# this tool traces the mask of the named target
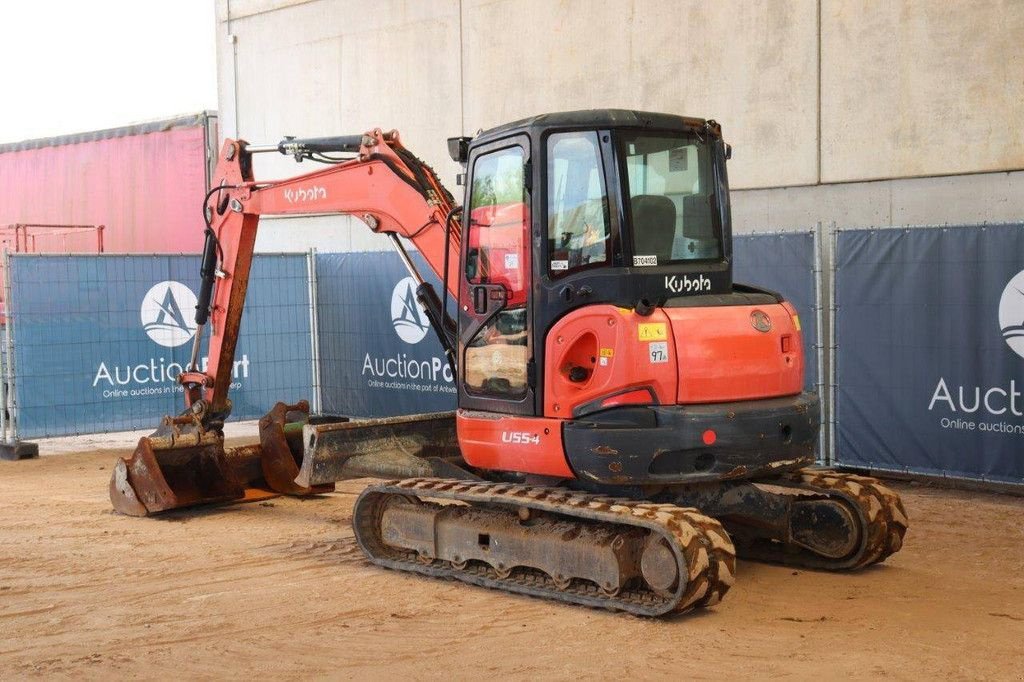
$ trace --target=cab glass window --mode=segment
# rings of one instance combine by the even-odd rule
[[[604,264],[609,261],[610,242],[608,206],[597,132],[570,132],[550,135],[547,144],[548,211],[548,270],[555,276],[591,265]]]
[[[508,399],[519,399],[527,395],[528,339],[527,295],[530,260],[528,252],[530,221],[524,177],[524,150],[516,145],[477,157],[474,163],[470,196],[465,277],[469,285],[470,301],[476,300],[478,287],[485,285],[501,285],[504,289],[503,306],[488,318],[466,346],[461,380],[468,391],[475,394]],[[490,300],[486,291],[479,291],[484,300]]]
[[[717,208],[711,143],[694,135],[678,136],[627,133],[620,138],[627,172],[629,196],[628,208],[634,249],[633,264],[639,266],[659,265],[673,262],[699,260],[716,260],[722,257],[720,219]]]

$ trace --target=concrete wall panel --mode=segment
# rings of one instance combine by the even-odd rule
[[[640,108],[712,117],[721,121],[736,152],[730,166],[736,231],[807,229],[819,220],[846,227],[1020,220],[1024,207],[1024,1],[821,0],[820,19],[816,0],[558,0],[217,0],[221,133],[263,142],[285,135],[347,134],[377,125],[401,130],[407,146],[433,165],[453,191],[457,166],[448,160],[444,139],[541,112],[596,107]],[[268,221],[258,244],[266,250],[304,248],[324,233],[321,248],[381,248],[362,226],[343,218]],[[259,177],[291,175],[314,167],[264,155],[256,163]],[[821,178],[818,166],[818,40],[821,48]]]
[[[822,181],[827,182],[1018,169],[1024,166],[1024,21],[1024,3],[1019,0],[959,0],[955,2],[912,0],[881,2],[874,0],[823,0],[821,30],[822,56]]]
[[[461,133],[458,0],[419,2],[396,0],[375,3],[372,11],[357,1],[269,2],[231,4],[231,22],[222,22],[220,31],[221,99],[232,113],[224,126],[225,135],[240,135],[255,143],[277,142],[283,135],[316,136],[360,133],[374,127],[400,130],[404,144],[437,170],[443,182],[454,190],[458,167],[447,155],[446,138]],[[302,249],[312,244],[339,250],[378,249],[382,244],[362,224],[344,216],[327,219],[288,219],[264,221],[256,247],[263,251]],[[299,166],[292,159],[265,153],[254,160],[258,178],[286,177],[323,168],[308,161]]]
[[[885,227],[889,226],[1000,223],[1019,221],[1024,214],[1024,172],[1013,172],[920,178],[908,178],[879,181],[737,191],[731,193],[734,232],[740,233],[764,231],[808,230],[818,222],[827,223],[834,222],[841,228]]]
[[[595,2],[591,0],[465,0],[463,4],[464,100],[467,133],[546,111],[603,107],[635,108],[714,118],[723,123],[727,138],[737,150],[730,172],[734,188],[814,183],[817,179],[816,118],[817,5],[811,0],[703,1],[643,0]]]

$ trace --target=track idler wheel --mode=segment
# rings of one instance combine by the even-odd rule
[[[794,501],[789,520],[789,532],[793,543],[829,559],[839,560],[851,555],[860,546],[861,530],[857,515],[857,511],[847,504],[836,500],[815,500],[801,501]]]

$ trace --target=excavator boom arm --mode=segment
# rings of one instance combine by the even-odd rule
[[[453,196],[442,185],[433,170],[401,145],[397,131],[385,133],[377,128],[361,136],[282,141],[278,146],[254,147],[241,140],[225,140],[214,176],[215,182],[204,207],[208,228],[202,268],[203,281],[196,313],[197,329],[190,366],[178,379],[185,388],[187,406],[220,422],[231,412],[227,397],[260,216],[343,214],[358,218],[373,232],[390,235],[408,267],[413,268],[398,238],[403,237],[413,243],[453,296],[457,294],[461,229]],[[330,167],[296,177],[270,182],[255,182],[252,171],[252,153],[274,151],[331,163]],[[209,327],[207,364],[200,369],[198,359],[207,323]],[[449,325],[435,300],[432,321],[443,330]],[[326,154],[357,150],[358,156],[342,160]]]

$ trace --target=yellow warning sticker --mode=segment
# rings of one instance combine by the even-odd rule
[[[641,341],[660,341],[667,340],[667,334],[666,323],[640,323],[638,326],[638,339]]]
[[[600,357],[604,357],[608,358],[613,357],[614,353],[613,348],[600,348]]]
[[[801,325],[798,314],[794,314],[793,313],[792,318],[796,331],[801,331]]]

